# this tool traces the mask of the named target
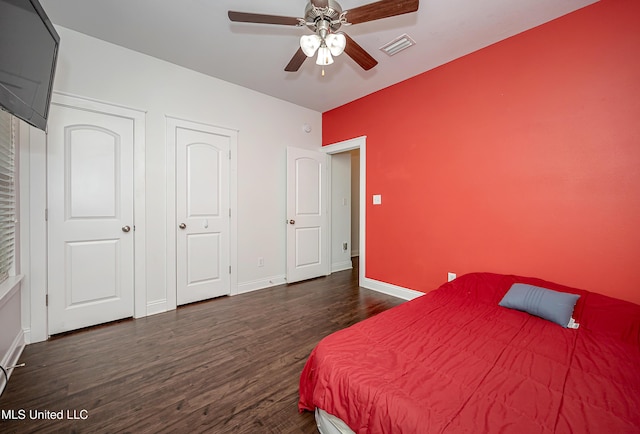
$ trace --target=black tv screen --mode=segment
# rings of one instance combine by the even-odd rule
[[[60,38],[37,0],[0,0],[0,105],[7,111],[40,129],[45,130],[48,114]]]

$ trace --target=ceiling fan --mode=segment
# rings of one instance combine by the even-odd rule
[[[300,18],[232,11],[228,11],[229,19],[234,22],[286,25],[300,27],[306,26],[313,31],[314,35],[305,35],[301,37],[299,48],[285,68],[285,72],[297,72],[307,57],[312,57],[318,52],[316,64],[324,66],[333,63],[333,56],[339,56],[343,51],[365,70],[373,68],[378,62],[365,50],[348,35],[337,30],[343,25],[351,25],[418,11],[419,0],[382,0],[344,11],[336,0],[310,0],[305,9],[304,18]]]

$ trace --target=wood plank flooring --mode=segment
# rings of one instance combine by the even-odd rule
[[[55,432],[94,433],[157,433],[161,432],[198,433],[317,433],[313,413],[297,413],[299,375],[311,350],[322,337],[399,304],[402,300],[357,287],[357,268],[296,284],[284,285],[232,297],[224,297],[182,307],[174,311],[135,320],[128,320],[79,331],[27,346],[20,360],[27,366],[15,370],[0,401],[0,410],[25,410],[25,420],[0,420],[0,433]],[[89,416],[84,419],[31,420],[30,410],[58,412],[70,410],[70,416]]]

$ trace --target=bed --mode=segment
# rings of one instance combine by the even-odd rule
[[[395,433],[640,433],[640,305],[534,278],[486,273],[471,273],[456,279],[429,293],[324,338],[312,351],[301,374],[299,411],[316,411],[320,432]],[[569,295],[580,295],[570,312],[572,320],[564,325],[516,309],[501,306],[514,286],[527,285]]]

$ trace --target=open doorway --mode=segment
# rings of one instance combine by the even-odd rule
[[[360,175],[360,152],[359,148],[336,153],[331,155],[331,251],[331,271],[334,272],[353,268],[352,258],[359,254]]]
[[[358,260],[358,273],[360,286],[364,286],[366,273],[366,260],[365,256],[366,252],[366,240],[365,236],[366,232],[366,208],[365,204],[366,172],[366,135],[341,142],[325,146],[321,149],[330,156],[348,151],[359,150],[358,191],[357,201],[352,200],[352,207],[358,208],[358,217],[357,244],[352,244],[353,247],[357,246]]]

